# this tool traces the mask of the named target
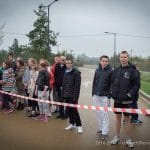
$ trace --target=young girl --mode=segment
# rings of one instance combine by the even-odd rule
[[[15,73],[16,83],[16,84],[18,95],[20,95],[24,96],[25,94],[25,87],[23,81],[23,77],[25,69],[23,60],[17,60],[17,68]],[[25,105],[25,103],[24,99],[17,98],[17,110],[23,110]]]
[[[37,67],[38,66],[34,65],[31,67],[30,78],[30,83],[28,87],[28,89],[29,97],[33,98],[37,98],[37,96],[35,96],[35,91],[36,81],[38,76],[38,72]],[[35,117],[37,113],[36,112],[36,107],[38,110],[38,105],[37,101],[31,101],[31,113],[27,116],[30,117]]]
[[[2,79],[0,82],[0,83],[2,86],[2,90],[6,92],[10,92],[9,93],[12,91],[15,81],[14,71],[12,67],[11,69],[11,63],[8,59],[7,61],[3,62],[3,67],[4,69]],[[12,104],[12,100],[10,96],[6,94],[3,94],[3,99],[2,97],[3,104],[3,108],[6,110],[4,111],[7,115],[8,114],[13,112],[13,110],[10,105],[11,102]]]
[[[38,99],[47,100],[49,99],[49,85],[50,79],[49,74],[47,70],[47,66],[46,63],[42,62],[39,65],[39,72],[38,77],[36,82],[36,86],[35,95],[38,95]],[[40,113],[40,115],[35,119],[42,120],[44,122],[48,122],[49,108],[49,104],[45,102],[38,102]]]

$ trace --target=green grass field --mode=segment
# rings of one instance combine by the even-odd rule
[[[150,72],[141,72],[141,90],[142,90],[149,95],[150,95]]]

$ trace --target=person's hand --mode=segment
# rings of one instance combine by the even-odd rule
[[[38,91],[36,89],[34,94],[36,95],[34,96],[38,96]]]
[[[46,91],[43,91],[42,96],[43,97],[47,96],[46,95]]]

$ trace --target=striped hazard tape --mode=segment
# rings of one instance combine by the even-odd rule
[[[123,112],[137,114],[150,115],[150,109],[135,109],[129,108],[131,109],[127,108],[117,108],[107,107],[95,106],[89,105],[73,104],[67,103],[57,102],[46,100],[34,98],[30,98],[28,97],[15,94],[6,92],[0,90],[0,93],[7,94],[11,96],[24,99],[28,100],[29,99],[34,101],[43,102],[55,105],[59,105],[67,107],[71,107],[83,109],[92,110],[102,111],[117,112]]]

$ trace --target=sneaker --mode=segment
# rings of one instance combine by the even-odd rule
[[[71,124],[64,129],[66,130],[70,130],[75,129],[75,126],[72,124]]]
[[[4,112],[5,114],[9,114],[13,112],[15,110],[12,109],[8,109],[10,110],[5,110]]]
[[[42,120],[43,119],[43,115],[40,115],[34,118],[36,120]]]
[[[44,122],[44,123],[48,123],[48,117],[46,116],[42,118],[44,119],[40,120]]]
[[[116,136],[115,136],[111,142],[111,145],[115,145],[119,143],[120,142],[120,138]]]
[[[78,125],[77,130],[79,134],[83,133],[83,130],[81,126],[79,126]]]
[[[100,130],[96,132],[96,134],[100,134],[101,136],[102,132],[101,130]]]
[[[65,116],[65,115],[60,118],[63,120],[68,119],[68,116]]]
[[[132,139],[128,139],[126,142],[126,143],[128,147],[129,148],[133,148],[134,147],[134,143],[130,140]]]
[[[48,117],[51,117],[52,116],[51,112],[49,112]]]
[[[140,120],[132,120],[131,123],[134,124],[141,124],[144,123]]]
[[[59,115],[55,118],[58,119],[59,119],[63,117],[62,115]]]
[[[107,134],[105,135],[101,135],[101,139],[103,140],[108,139],[108,135]]]
[[[54,113],[53,111],[52,113],[53,115],[59,113],[59,110],[55,109]]]

